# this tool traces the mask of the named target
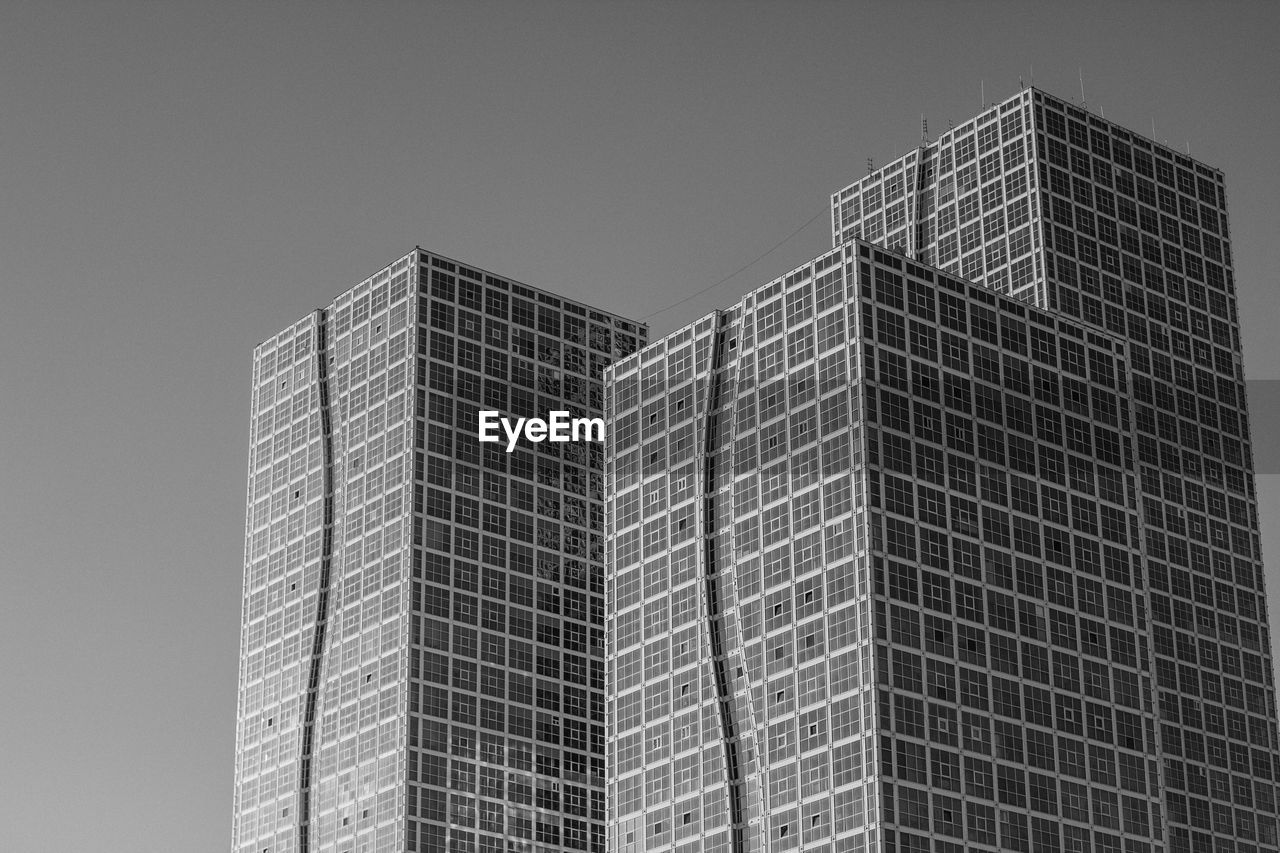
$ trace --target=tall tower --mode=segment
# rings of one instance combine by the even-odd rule
[[[645,344],[646,330],[637,324],[417,249],[258,347],[254,355],[233,838],[236,853],[383,853],[387,851],[603,851],[603,456],[599,443],[480,443],[477,412],[489,409],[511,417],[545,417],[550,410],[597,417],[602,407],[602,371],[612,360]]]
[[[662,849],[963,851],[1276,851],[1276,706],[1222,173],[1034,89],[1025,91],[832,196],[834,250],[613,366],[605,402],[610,415],[610,841],[621,852]]]

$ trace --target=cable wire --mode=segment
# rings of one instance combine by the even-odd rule
[[[776,244],[755,258],[732,273],[713,283],[676,302],[666,306],[644,317],[645,321],[686,303],[732,279],[757,263],[795,237],[825,214],[830,213],[830,207],[825,207],[794,231]]]

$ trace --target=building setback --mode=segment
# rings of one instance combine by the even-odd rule
[[[603,368],[645,343],[646,330],[634,323],[417,249],[258,347],[254,356],[232,850],[242,853],[383,853],[387,851],[603,851],[604,806],[603,649],[603,457],[599,443],[522,444],[509,454],[503,444],[478,442],[478,410],[495,410],[512,417],[542,417],[558,409],[582,418],[601,415]]]
[[[618,363],[607,373],[609,552],[610,851],[678,850],[993,851],[1276,851],[1276,711],[1225,195],[1221,173],[1037,90],[1027,90],[832,196],[834,250]]]

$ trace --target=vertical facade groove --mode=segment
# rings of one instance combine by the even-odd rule
[[[303,853],[309,852],[310,808],[314,737],[320,677],[324,656],[331,572],[334,510],[333,460],[326,327],[326,312],[316,311],[316,380],[319,403],[323,454],[323,534],[319,585],[306,693],[298,771],[298,849]]]
[[[662,596],[651,589],[642,601],[620,597],[613,624],[620,628],[615,655],[620,673],[635,672],[637,655],[661,653],[661,632],[628,638],[625,627],[640,617],[672,638],[670,791],[647,783],[665,773],[659,754],[616,765],[620,803],[616,820],[622,852],[680,849],[695,836],[702,853],[778,853],[839,836],[846,850],[862,853],[875,843],[874,787],[861,767],[875,752],[862,721],[870,713],[865,536],[858,540],[854,496],[859,407],[851,393],[849,358],[856,351],[846,330],[845,248],[748,295],[731,309],[708,315],[613,369],[614,418],[619,435],[630,438],[629,423],[653,424],[660,408],[669,412],[669,443],[682,449],[685,429],[695,429],[702,457],[697,458],[698,490],[683,490],[689,458],[675,453],[668,463],[670,498],[666,505],[648,496],[663,494],[663,470],[647,470],[641,482],[617,477],[611,487],[618,543],[614,572],[622,589],[632,573],[662,571],[662,528],[669,527],[670,599],[684,600],[689,583],[686,550],[694,547],[706,564],[698,580],[706,612],[698,612],[699,632],[708,637],[696,662],[684,654],[690,622],[676,620],[674,604],[669,627],[662,622]],[[651,711],[666,687],[646,672],[644,694],[634,691],[634,681],[619,684],[615,736],[661,743],[666,708]],[[690,737],[693,719],[683,686],[695,672],[703,679],[701,738]],[[618,441],[617,454],[624,459],[636,446],[652,461],[655,434]],[[689,500],[704,520],[694,544],[683,521],[690,512]],[[626,513],[641,500],[646,508],[638,527]],[[647,704],[644,719],[631,710],[642,697]],[[636,553],[636,534],[650,547]],[[826,746],[838,736],[839,754]],[[643,825],[642,841],[629,833]]]
[[[727,334],[722,330],[717,332],[712,350],[712,361],[708,382],[709,397],[704,425],[702,469],[703,489],[702,500],[703,522],[705,530],[704,541],[705,624],[711,646],[717,702],[725,755],[726,780],[728,784],[733,853],[745,853],[746,847],[742,784],[742,765],[739,759],[737,734],[733,717],[734,700],[726,667],[727,652],[724,648],[719,583],[722,574],[719,570],[716,495],[718,490],[716,433],[720,414],[720,390],[726,379],[722,374]]]

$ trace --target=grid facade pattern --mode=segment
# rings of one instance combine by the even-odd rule
[[[884,244],[1123,340],[1128,346],[1143,561],[1150,579],[1149,602],[1170,850],[1276,850],[1274,783],[1278,773],[1275,699],[1225,191],[1222,173],[1040,91],[1027,90],[833,197],[833,237],[838,241],[857,234],[883,235]],[[876,192],[899,172],[915,179],[915,220],[906,228],[883,232]],[[1001,255],[1002,229],[1009,244]]]
[[[1009,298],[862,246],[859,285],[866,401],[875,613],[884,850],[951,852],[969,850],[1151,851],[1160,834],[1161,802],[1150,672],[1150,633],[1141,566],[1125,344]]]
[[[967,280],[1041,305],[1046,289],[1043,280],[1041,178],[1036,168],[1036,134],[1031,91],[1026,91],[932,142],[927,143],[831,196],[833,246],[854,239],[865,239],[939,267]]]
[[[650,838],[671,846],[698,834],[709,833],[708,848],[728,849],[731,813],[741,809],[740,793],[730,785],[715,678],[716,663],[707,624],[706,551],[701,549],[706,471],[700,465],[709,422],[705,396],[714,375],[712,348],[723,345],[716,317],[712,317],[648,349],[643,370],[634,360],[607,385],[606,414],[614,428],[608,438],[609,604],[608,608],[610,819],[609,849],[629,853],[647,848]]]
[[[328,496],[317,352],[324,317],[317,312],[258,347],[254,354],[239,685],[233,832],[235,850],[295,850],[299,812],[298,777],[305,706],[322,581],[325,506]]]
[[[237,851],[583,851],[603,849],[603,456],[598,444],[522,445],[512,453],[477,440],[477,411],[491,408],[508,417],[544,416],[550,409],[599,416],[604,366],[645,343],[645,328],[418,249],[255,351],[233,849]]]
[[[855,240],[614,366],[608,376],[606,410],[616,425],[610,449],[610,844],[621,850],[694,850],[1092,851],[1276,850],[1270,663],[1257,645],[1250,660],[1223,642],[1222,625],[1240,634],[1245,601],[1261,643],[1266,637],[1252,564],[1230,548],[1252,544],[1239,530],[1180,545],[1190,571],[1176,572],[1168,529],[1153,525],[1147,499],[1163,483],[1144,464],[1142,345],[1060,311],[1043,309]]]
[[[740,304],[676,333],[612,369],[607,408],[616,423],[611,451],[610,723],[611,727],[610,844],[621,850],[776,850],[838,846],[848,850],[875,850],[877,803],[872,630],[859,365],[857,308],[850,300],[852,250],[845,246],[745,297]]]
[[[334,478],[330,532],[332,552],[324,635],[317,637],[317,694],[309,713],[314,720],[312,764],[302,766],[304,824],[298,850],[394,851],[405,831],[405,755],[407,686],[401,674],[408,668],[410,602],[408,591],[412,521],[405,511],[412,494],[413,391],[411,387],[414,327],[411,256],[342,295],[326,312],[326,388],[321,400],[331,436]]]

